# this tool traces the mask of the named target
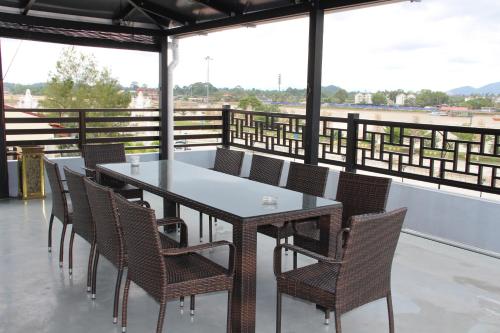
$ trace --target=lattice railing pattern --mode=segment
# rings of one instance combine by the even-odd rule
[[[342,166],[346,166],[347,144],[347,118],[325,117],[321,117],[320,120],[319,153],[319,160],[324,163]]]
[[[303,136],[305,123],[305,116],[301,115],[256,112],[236,110],[231,110],[229,132],[229,143],[233,146],[284,156],[296,158],[303,158],[304,152]]]
[[[365,170],[447,185],[488,192],[500,193],[500,130],[493,129],[416,124],[362,120],[357,120],[357,168]]]

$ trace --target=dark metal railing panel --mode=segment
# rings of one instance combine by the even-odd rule
[[[256,112],[237,110],[230,110],[228,144],[234,146],[284,156],[295,158],[304,158],[304,148],[303,135],[305,127],[305,116],[301,115],[272,113]]]
[[[404,123],[396,122],[375,121],[363,119],[356,122],[358,131],[356,168],[362,170],[439,184],[492,193],[500,194],[499,170],[500,164],[500,150],[498,144],[500,140],[500,130],[496,129]]]

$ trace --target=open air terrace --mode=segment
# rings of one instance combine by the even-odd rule
[[[159,108],[102,108],[42,109],[10,108],[3,102],[3,81],[0,85],[0,332],[203,332],[343,332],[446,332],[489,333],[500,332],[500,129],[368,119],[352,108],[344,118],[321,114],[321,78],[325,13],[400,2],[380,0],[324,0],[302,1],[263,0],[95,1],[58,0],[0,1],[0,37],[159,53]],[[250,26],[299,17],[309,17],[306,112],[285,113],[242,110],[229,104],[207,108],[174,108],[172,76],[178,60],[178,39],[241,26]],[[0,60],[0,78],[4,78]]]

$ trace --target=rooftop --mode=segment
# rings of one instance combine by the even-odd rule
[[[46,200],[23,201],[12,199],[0,200],[0,208],[3,218],[0,227],[0,265],[4,274],[0,274],[0,331],[12,333],[33,331],[57,333],[118,332],[120,326],[112,325],[111,314],[116,270],[105,259],[100,262],[97,284],[97,299],[92,301],[86,291],[86,260],[89,249],[87,243],[76,237],[75,244],[75,267],[72,281],[68,277],[67,262],[62,270],[58,268],[57,251],[48,255],[46,247],[46,234],[51,205],[49,196]],[[396,331],[400,333],[421,332],[431,333],[456,332],[500,332],[500,267],[499,260],[402,233],[393,265],[392,278]],[[196,315],[192,321],[187,310],[182,313],[176,301],[169,302],[167,310],[168,332],[224,332],[226,297],[224,293],[198,296]],[[257,332],[273,332],[275,320],[275,280],[272,270],[272,252],[275,241],[259,234],[257,290]],[[310,304],[296,299],[284,297],[284,330],[288,332],[334,332],[334,325],[323,326],[323,313]],[[387,332],[387,324],[385,302],[381,300],[347,313],[341,319],[346,332],[366,333]],[[129,332],[153,331],[158,308],[156,303],[139,288],[132,286],[129,304]],[[197,242],[197,213],[184,207],[181,214],[191,229],[190,245]],[[215,229],[215,240],[231,239],[231,225],[220,222]],[[157,212],[161,212],[161,200],[149,194],[146,198]],[[211,258],[223,262],[222,252],[216,251],[204,253]],[[54,223],[54,235],[60,235],[61,223]],[[292,255],[285,259],[287,268],[292,266]],[[307,263],[303,257],[299,257],[299,265]]]

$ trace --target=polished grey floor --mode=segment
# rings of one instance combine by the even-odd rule
[[[0,200],[0,332],[41,332],[59,333],[68,332],[95,333],[121,332],[121,327],[112,324],[112,305],[116,270],[106,260],[101,260],[98,274],[97,299],[92,301],[86,291],[86,263],[89,247],[83,240],[75,238],[75,269],[73,279],[69,279],[67,265],[67,249],[65,253],[65,265],[63,269],[58,268],[58,247],[61,223],[54,223],[54,252],[49,254],[46,247],[50,199],[25,202],[17,200]],[[468,332],[473,333],[500,332],[500,261],[495,259],[403,234],[398,247],[392,274],[396,328],[396,332]],[[197,297],[197,313],[192,319],[187,311],[181,312],[178,301],[173,301],[168,304],[165,332],[224,332],[226,305],[226,294],[211,294]],[[275,284],[272,268],[272,250],[275,243],[270,239],[259,235],[258,256],[257,332],[274,332],[275,314]],[[284,300],[284,332],[335,332],[334,326],[323,326],[323,314],[311,304],[287,296]],[[388,332],[386,306],[384,301],[377,301],[342,316],[343,331],[355,333]],[[129,317],[128,332],[154,332],[159,306],[137,287],[132,286],[129,304]],[[190,226],[190,244],[197,244],[197,213],[184,208],[181,213]],[[220,221],[216,228],[216,239],[231,239],[231,227]],[[206,252],[206,255],[220,262],[225,262],[225,251]],[[160,208],[160,200],[151,196],[147,198],[155,208]],[[291,256],[284,261],[286,266],[291,267]]]

